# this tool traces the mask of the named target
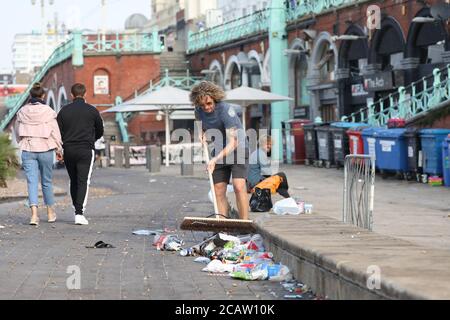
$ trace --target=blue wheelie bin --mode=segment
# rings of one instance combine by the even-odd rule
[[[389,173],[396,173],[399,178],[405,176],[409,169],[408,165],[407,144],[405,135],[406,129],[386,129],[374,133],[376,140],[376,156],[378,167],[384,178]]]
[[[373,128],[369,128],[362,130],[362,135],[364,146],[364,153],[365,155],[369,155],[374,159],[375,163],[375,167],[378,169],[377,157],[376,152],[376,140],[375,133],[379,132],[386,129],[371,127]]]
[[[443,143],[443,164],[444,180],[444,184],[446,187],[450,187],[450,135]]]
[[[443,176],[442,144],[446,139],[450,133],[450,129],[426,129],[420,131],[420,136],[422,145],[423,155],[423,174],[424,172],[423,182],[426,183],[429,176]]]

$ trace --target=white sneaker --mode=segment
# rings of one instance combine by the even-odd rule
[[[75,224],[78,225],[89,225],[89,223],[87,219],[82,215],[76,215],[75,218]]]

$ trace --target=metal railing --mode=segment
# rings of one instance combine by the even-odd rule
[[[101,35],[103,34],[85,35],[83,37],[83,51],[85,54],[94,53],[105,53],[112,52],[110,53],[143,52],[155,52],[157,53],[162,52],[157,33],[147,34],[122,34],[116,33],[114,34],[109,34]]]
[[[161,53],[158,32],[155,31],[150,34],[108,34],[104,35],[100,34],[86,34],[81,37],[82,47],[82,54],[93,54],[139,52],[146,52]],[[14,117],[18,111],[26,102],[33,84],[42,80],[47,73],[51,68],[65,60],[69,59],[75,53],[75,41],[73,36],[69,40],[57,47],[50,57],[33,78],[29,86],[23,94],[10,97],[7,101],[9,112],[0,123],[0,131],[3,131]]]
[[[344,196],[343,219],[343,223],[351,224],[372,231],[373,227],[374,196],[375,190],[375,161],[371,156],[355,155],[350,155],[346,157],[345,164]]]
[[[230,21],[218,26],[194,33],[189,33],[188,40],[188,48],[187,52],[191,53],[222,44],[233,41],[256,34],[266,32],[269,30],[270,9],[265,9],[235,20]]]
[[[14,117],[19,110],[26,102],[30,93],[32,86],[35,82],[41,81],[46,74],[51,68],[72,56],[73,51],[74,47],[74,43],[73,39],[71,39],[57,47],[46,62],[42,67],[38,73],[34,77],[29,86],[21,96],[15,98],[17,103],[10,108],[8,113],[5,117],[0,123],[0,131],[4,131],[6,127]]]
[[[293,2],[288,0],[289,5],[288,8],[288,13],[287,17],[288,21],[293,21],[312,14],[318,15],[332,9],[350,5],[353,5],[368,1],[370,0],[298,0]]]
[[[432,75],[423,78],[405,87],[400,87],[397,92],[393,93],[369,106],[342,118],[343,121],[356,122],[364,122],[374,126],[385,126],[390,119],[395,118],[401,118],[409,120],[424,114],[429,111],[439,106],[443,103],[450,100],[450,64],[443,68],[434,70]]]

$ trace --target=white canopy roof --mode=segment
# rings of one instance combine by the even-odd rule
[[[269,92],[248,87],[242,86],[244,87],[237,88],[227,92],[226,102],[238,104],[244,107],[257,104],[268,104],[276,102],[288,101],[292,101],[294,99]]]

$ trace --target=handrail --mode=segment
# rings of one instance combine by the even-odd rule
[[[332,9],[350,5],[356,5],[363,2],[367,2],[370,0],[297,0],[294,6],[292,2],[288,1],[288,9],[287,20],[292,21],[300,19],[305,16],[312,15],[318,15]]]
[[[160,53],[161,49],[159,42],[158,32],[155,31],[150,34],[118,34],[120,33],[100,35],[102,34],[84,34],[81,39],[83,54],[97,53],[99,54],[113,52],[111,53],[130,52],[149,52]],[[23,94],[7,99],[9,111],[5,117],[0,123],[0,131],[3,131],[14,117],[18,111],[25,103],[29,96],[33,84],[42,80],[47,73],[51,68],[72,56],[75,50],[75,41],[73,36],[57,47],[38,72],[33,78],[30,84]]]
[[[385,126],[390,119],[395,118],[403,118],[407,120],[411,119],[436,107],[445,101],[450,100],[450,64],[441,69],[435,68],[432,74],[417,81],[405,87],[400,87],[397,92],[391,94],[375,102],[369,106],[342,118],[342,121],[357,122],[365,122],[374,126]]]
[[[232,41],[261,32],[265,32],[269,30],[269,23],[270,9],[262,9],[264,10],[257,11],[251,14],[205,30],[194,33],[190,32],[188,38],[188,53],[192,53],[203,49]]]
[[[17,98],[15,106],[11,107],[8,113],[5,117],[0,123],[0,131],[4,131],[6,127],[14,117],[19,110],[26,101],[27,100],[31,90],[34,83],[41,81],[48,71],[54,66],[69,58],[72,54],[74,48],[74,44],[73,37],[66,42],[58,46],[54,51],[46,62],[42,67],[38,73],[34,77],[30,84],[23,94],[18,98]]]

